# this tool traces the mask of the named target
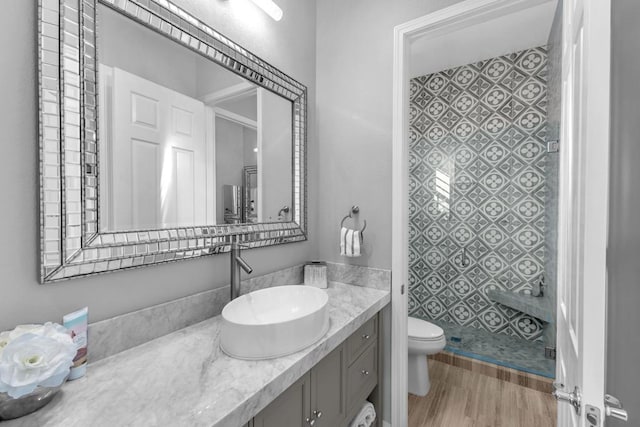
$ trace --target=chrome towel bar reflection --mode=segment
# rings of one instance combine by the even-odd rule
[[[279,211],[278,214],[278,218],[280,218],[284,212],[285,215],[286,214],[288,214],[290,210],[289,206],[284,205]]]

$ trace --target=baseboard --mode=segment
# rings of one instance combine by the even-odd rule
[[[549,378],[496,365],[464,356],[448,352],[441,352],[434,355],[427,356],[434,360],[482,374],[491,377],[516,384],[539,391],[547,393],[552,393],[553,389],[553,380]]]

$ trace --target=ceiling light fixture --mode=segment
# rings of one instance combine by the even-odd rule
[[[282,19],[283,13],[282,9],[272,0],[252,0],[254,4],[260,8],[272,18],[276,21],[280,21]]]

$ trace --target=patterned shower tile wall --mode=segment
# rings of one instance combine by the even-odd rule
[[[410,240],[409,263],[410,279],[409,310],[411,316],[453,323],[532,340],[541,340],[543,330],[541,321],[493,302],[486,297],[489,288],[529,293],[532,285],[544,272],[545,250],[545,191],[547,75],[547,53],[545,47],[539,47],[412,79],[410,85]]]

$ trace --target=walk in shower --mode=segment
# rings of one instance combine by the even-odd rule
[[[548,89],[549,59],[545,45],[413,78],[410,83],[409,294],[409,315],[429,321],[442,327],[447,335],[447,351],[549,377],[554,377],[555,361],[545,357],[545,347],[555,347],[555,236],[557,217],[557,153],[550,139],[547,113],[549,100]],[[541,284],[543,296],[537,296]]]

